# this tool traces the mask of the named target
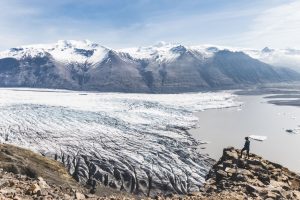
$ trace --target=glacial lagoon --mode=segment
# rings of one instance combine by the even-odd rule
[[[217,159],[221,156],[223,147],[232,146],[238,148],[242,148],[244,144],[244,137],[250,135],[260,135],[267,136],[267,140],[260,142],[252,140],[251,143],[250,151],[264,157],[264,158],[281,164],[296,172],[300,172],[300,135],[299,131],[300,125],[300,107],[294,106],[280,106],[268,103],[270,99],[264,98],[271,95],[238,95],[236,101],[242,102],[242,106],[237,108],[235,107],[231,108],[207,110],[195,114],[200,118],[196,129],[190,130],[190,134],[197,139],[208,142],[204,145],[200,145],[199,151],[209,154],[212,158]],[[286,132],[289,128],[290,129],[296,132],[290,133]]]

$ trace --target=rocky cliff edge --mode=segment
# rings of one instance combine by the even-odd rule
[[[223,154],[219,161],[210,170],[206,178],[206,183],[201,187],[199,192],[189,194],[184,196],[180,195],[156,196],[155,199],[202,199],[215,200],[228,199],[232,200],[249,199],[257,200],[264,199],[270,200],[275,199],[300,199],[300,175],[289,170],[281,165],[265,160],[261,157],[254,154],[250,154],[249,158],[240,157],[240,150],[230,147],[224,149]],[[101,197],[92,194],[85,188],[80,187],[67,173],[63,166],[57,162],[50,160],[32,152],[10,145],[0,145],[0,199],[92,199],[151,199],[145,197],[129,196],[126,194],[110,191],[105,187],[98,191]]]
[[[190,199],[269,199],[267,200],[276,199],[300,199],[300,176],[297,174],[278,164],[265,160],[261,157],[251,153],[248,159],[240,157],[240,150],[235,149],[232,147],[223,149],[223,154],[219,161],[214,165],[207,176],[206,184],[201,188],[199,193],[190,194]]]

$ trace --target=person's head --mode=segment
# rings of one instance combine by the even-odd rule
[[[249,140],[249,137],[245,137],[245,140]]]

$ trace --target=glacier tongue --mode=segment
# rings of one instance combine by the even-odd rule
[[[193,139],[186,131],[196,125],[197,119],[192,113],[206,109],[235,106],[234,95],[222,92],[216,93],[163,94],[134,94],[112,93],[86,93],[58,90],[0,89],[0,141],[26,147],[61,161],[78,180],[85,184],[92,184],[94,179],[99,183],[122,190],[146,195],[161,192],[170,192],[185,193],[191,191],[197,191],[210,167],[212,160],[206,155],[199,154],[195,148],[200,142]]]

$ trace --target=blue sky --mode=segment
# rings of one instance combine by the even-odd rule
[[[274,48],[300,48],[300,1],[296,0],[180,0],[50,0],[0,0],[0,49],[8,48],[21,45],[39,43],[52,43],[62,39],[87,39],[112,48],[119,48],[135,46],[146,46],[161,41],[181,43],[189,45],[198,44],[212,44],[256,48],[262,48],[266,46]]]

